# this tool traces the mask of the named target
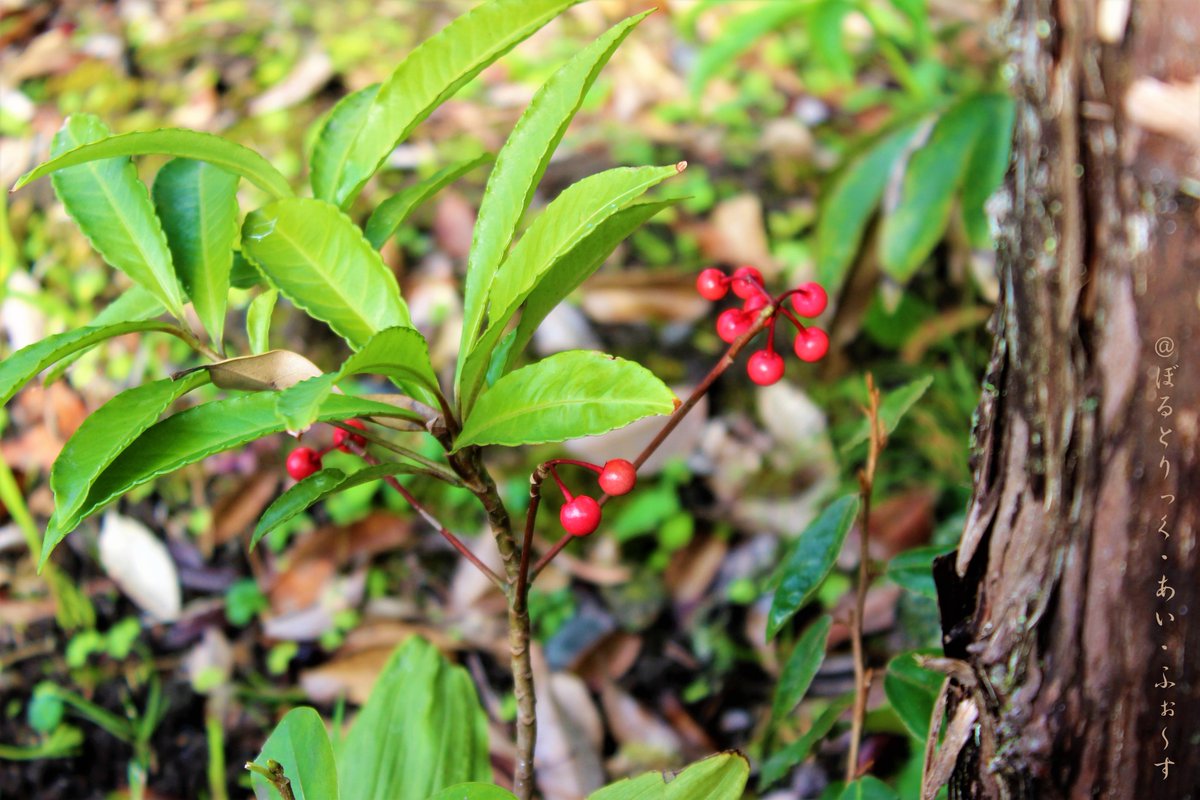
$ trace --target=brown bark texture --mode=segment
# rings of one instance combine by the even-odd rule
[[[977,419],[972,452],[975,487],[960,548],[935,564],[947,655],[968,665],[949,685],[948,718],[961,720],[951,797],[1128,798],[1200,798],[1200,547],[1200,444],[1200,0],[1012,0],[1002,20],[1018,104],[1012,162],[1005,188],[994,202],[1001,206],[998,258],[1002,291],[992,324],[996,339]]]

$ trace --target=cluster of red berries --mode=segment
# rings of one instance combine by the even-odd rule
[[[810,281],[773,298],[765,289],[761,272],[754,267],[744,266],[736,269],[731,276],[719,269],[709,268],[702,270],[697,279],[697,289],[701,296],[712,301],[722,300],[730,290],[743,301],[742,307],[727,309],[718,316],[715,329],[722,340],[730,344],[751,329],[763,309],[770,306],[774,309],[767,323],[768,337],[767,347],[752,354],[747,362],[747,370],[751,380],[760,385],[769,385],[778,381],[784,373],[784,360],[774,349],[775,324],[780,316],[786,317],[798,330],[794,343],[794,352],[802,361],[815,362],[825,356],[829,348],[828,335],[820,328],[804,325],[797,317],[816,318],[827,308],[827,292],[818,284]],[[784,303],[790,299],[791,309]]]
[[[624,459],[611,459],[601,466],[586,462],[564,459],[556,459],[548,463],[549,471],[563,495],[565,502],[560,511],[560,524],[572,536],[586,536],[595,531],[600,524],[602,512],[599,502],[588,495],[571,493],[559,477],[555,468],[557,464],[571,464],[589,469],[597,473],[599,486],[604,493],[611,496],[619,496],[629,493],[636,486],[636,466]]]
[[[321,470],[323,456],[334,449],[338,449],[344,452],[353,452],[351,447],[362,448],[367,444],[364,436],[351,433],[341,428],[335,428],[332,446],[321,451],[305,446],[298,447],[290,452],[286,460],[286,468],[289,475],[297,481],[302,480]],[[344,425],[366,431],[366,425],[359,419],[345,420]]]

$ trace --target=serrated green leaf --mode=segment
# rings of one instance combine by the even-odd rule
[[[857,253],[868,222],[875,213],[895,164],[913,139],[918,126],[910,123],[880,139],[849,163],[833,180],[823,198],[817,222],[816,239],[817,278],[832,296],[838,292]]]
[[[149,320],[126,322],[103,326],[90,326],[47,337],[12,354],[0,362],[0,405],[5,404],[22,386],[49,366],[71,355],[94,346],[108,339],[128,333],[147,331],[177,332],[176,328],[168,323]]]
[[[249,344],[252,353],[259,354],[267,352],[270,348],[269,344],[271,320],[278,296],[278,289],[269,289],[257,295],[250,303],[247,310],[246,325]]]
[[[889,702],[896,714],[913,736],[923,741],[929,737],[932,712],[945,679],[944,675],[920,667],[914,657],[921,651],[912,651],[895,656],[889,661],[884,679],[884,690]]]
[[[231,288],[248,289],[265,283],[262,273],[242,254],[240,250],[235,250],[233,256],[233,263],[230,278]]]
[[[123,292],[114,300],[106,306],[88,323],[88,327],[101,327],[125,322],[149,320],[162,315],[166,310],[161,302],[145,288],[135,284]],[[78,353],[65,358],[47,372],[44,382],[48,385],[57,381],[82,354]]]
[[[487,740],[488,720],[479,704],[473,682],[465,670],[446,661],[431,644],[414,635],[396,650],[377,680],[366,705],[360,711],[339,753],[338,770],[341,797],[345,800],[397,800],[401,798],[424,798],[446,787],[462,782],[490,780],[491,774]]]
[[[832,617],[824,615],[805,631],[795,646],[786,663],[776,687],[772,708],[772,721],[776,722],[788,714],[802,700],[825,657],[828,635],[832,625]]]
[[[153,293],[177,319],[182,319],[184,298],[175,274],[165,234],[154,211],[149,194],[128,157],[89,160],[76,166],[67,157],[91,143],[104,140],[110,132],[98,118],[84,113],[69,116],[53,139],[52,152],[56,157],[41,168],[43,174],[53,171],[45,168],[56,165],[52,180],[56,194],[80,229],[104,260]],[[25,177],[19,186],[38,175],[36,170]]]
[[[314,196],[332,202],[336,202],[338,186],[337,182],[343,171],[355,138],[364,125],[367,112],[379,91],[381,84],[375,83],[345,96],[337,102],[322,124],[314,145],[310,161],[310,179]]]
[[[409,313],[394,276],[352,221],[334,206],[322,200],[303,198],[290,198],[271,203],[248,214],[242,229],[243,252],[293,304],[324,322],[356,348],[362,347],[373,335],[386,328],[411,325]]]
[[[785,623],[814,596],[821,583],[833,568],[845,538],[859,511],[860,501],[857,495],[846,495],[835,500],[805,529],[780,567],[776,575],[778,583],[767,619],[767,640],[773,639]]]
[[[938,598],[932,571],[932,560],[953,550],[953,545],[931,545],[910,549],[895,556],[888,562],[886,577],[906,589],[934,600]]]
[[[619,23],[567,61],[539,89],[513,129],[499,153],[480,205],[470,250],[464,292],[464,321],[459,352],[468,353],[482,326],[492,282],[514,238],[520,221],[526,210],[553,154],[599,73],[630,32],[650,12],[645,12]]]
[[[674,165],[662,167],[616,168],[584,178],[566,189],[536,218],[499,268],[492,283],[488,303],[488,327],[483,336],[472,347],[464,361],[460,354],[459,400],[463,413],[468,415],[481,388],[492,353],[509,322],[546,274],[600,225],[653,186],[678,173],[680,168]]]
[[[883,271],[900,284],[906,284],[940,241],[947,225],[956,194],[962,184],[976,139],[989,120],[984,101],[979,97],[972,97],[953,106],[936,123],[927,142],[910,157],[906,166],[899,202],[884,218],[879,243],[880,264]]]
[[[518,800],[512,793],[500,787],[484,783],[473,782],[459,784],[447,788],[432,795],[428,800]]]
[[[924,394],[933,381],[933,376],[923,376],[888,392],[881,399],[879,414],[880,420],[883,424],[885,433],[889,435],[894,431],[904,416]],[[846,452],[869,439],[870,433],[870,425],[867,419],[863,417],[841,447],[842,452]]]
[[[53,158],[24,175],[14,186],[14,191],[39,178],[56,171],[97,161],[140,155],[163,155],[203,161],[247,179],[274,197],[286,197],[292,194],[286,178],[259,154],[247,148],[212,134],[182,129],[169,129],[113,135],[104,127],[92,125],[99,120],[89,115],[76,114],[67,119],[67,126],[72,126],[72,120],[89,119],[88,129],[94,134],[71,139],[67,148],[56,148]]]
[[[793,742],[774,753],[763,763],[760,774],[759,790],[763,791],[784,777],[792,768],[806,759],[816,743],[828,734],[836,724],[839,717],[852,705],[854,697],[853,693],[847,693],[833,701],[814,721],[810,729]]]
[[[162,420],[148,428],[119,454],[95,480],[76,513],[46,530],[41,562],[45,562],[62,538],[83,520],[133,488],[219,452],[241,446],[264,436],[285,431],[285,425],[275,411],[276,393],[260,392],[198,405]],[[419,417],[411,412],[394,406],[336,394],[325,399],[317,419],[325,421],[374,416],[411,418],[419,422]]]
[[[55,509],[48,525],[52,528],[60,527],[60,521],[72,518],[86,499],[89,490],[102,471],[135,439],[154,423],[184,394],[209,382],[207,373],[197,372],[176,380],[168,379],[149,382],[127,390],[117,395],[87,417],[63,447],[51,470],[50,482],[55,498]]]
[[[982,128],[975,142],[966,171],[961,200],[964,226],[974,248],[991,248],[991,235],[984,206],[988,199],[1000,185],[1007,171],[1010,157],[1016,104],[1010,97],[1003,95],[986,95],[979,99],[989,120]]]
[[[898,796],[892,788],[873,776],[865,776],[852,782],[846,786],[840,796],[839,800],[899,800]]]
[[[739,800],[742,796],[749,773],[749,763],[742,754],[734,752],[717,754],[693,763],[669,779],[661,772],[653,772],[614,783],[588,795],[587,800]]]
[[[319,195],[345,208],[392,151],[434,109],[480,72],[578,0],[489,0],[458,18],[414,49],[400,64],[378,91],[361,118],[361,126],[351,141],[337,143],[341,147],[327,146],[320,161],[314,161],[314,179],[319,168],[322,176],[313,185],[322,187]]]
[[[672,392],[656,377],[641,365],[593,351],[566,351],[510,373],[481,395],[455,442],[455,450],[466,446],[495,444],[511,446],[558,441],[603,433],[647,416],[670,414],[677,401]]]
[[[205,162],[186,159],[173,159],[161,168],[153,184],[153,199],[167,239],[176,273],[186,293],[191,298],[198,317],[214,344],[221,346],[233,258],[233,244],[237,234],[238,205],[236,195],[238,176]]]
[[[477,167],[492,161],[491,154],[484,154],[442,168],[427,178],[419,181],[381,203],[370,216],[365,228],[365,234],[372,247],[379,249],[395,232],[415,209],[422,205],[448,185]]]
[[[255,763],[266,768],[267,760],[274,760],[282,766],[296,800],[338,800],[338,783],[333,751],[324,722],[314,708],[303,707],[290,710],[277,725],[265,743]],[[280,795],[264,777],[256,773],[251,773],[255,795],[258,800],[276,800]]]
[[[366,483],[401,474],[413,474],[421,468],[409,464],[390,462],[364,468],[348,476],[339,470],[328,467],[302,480],[281,494],[263,513],[252,536],[250,547],[254,548],[263,537],[279,526],[307,510],[311,506],[329,496]]]

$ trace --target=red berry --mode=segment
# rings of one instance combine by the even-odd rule
[[[808,362],[816,362],[825,356],[829,348],[829,337],[821,328],[809,327],[797,334],[795,341],[795,353],[802,360]]]
[[[752,354],[747,364],[747,372],[754,383],[764,386],[774,384],[782,377],[784,370],[784,364],[783,359],[779,354],[769,350],[761,350]]]
[[[769,304],[769,300],[764,294],[757,294],[743,301],[742,311],[751,317],[755,317],[759,312]]]
[[[336,428],[333,437],[333,445],[344,452],[352,452],[347,442],[359,448],[365,447],[367,440],[363,436],[356,434],[352,434],[341,428]],[[343,421],[345,425],[362,430],[366,430],[366,425],[361,420],[353,419]]]
[[[803,317],[814,318],[820,316],[826,309],[828,300],[826,291],[818,284],[814,282],[810,282],[798,287],[798,294],[791,295],[792,305],[796,312]]]
[[[577,495],[571,500],[564,504],[560,512],[560,521],[564,529],[573,536],[585,536],[595,531],[599,525],[601,518],[601,509],[599,503],[594,499],[586,495]]]
[[[611,459],[605,463],[599,478],[600,487],[607,495],[618,496],[629,493],[636,486],[636,468],[632,463],[624,459]]]
[[[748,330],[753,323],[753,318],[739,309],[728,309],[720,314],[717,319],[716,328],[719,337],[727,343],[731,343]]]
[[[735,270],[731,284],[734,294],[741,298],[746,299],[761,293],[764,282],[761,272],[754,267],[744,266]]]
[[[322,469],[322,458],[314,449],[307,447],[298,447],[289,454],[286,461],[287,472],[295,480],[303,480]]]
[[[715,268],[706,268],[699,273],[696,284],[698,293],[703,297],[711,301],[721,300],[728,292],[728,281],[724,272]]]

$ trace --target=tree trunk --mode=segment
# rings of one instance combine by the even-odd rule
[[[969,665],[949,687],[949,714],[962,722],[951,784],[951,797],[1196,798],[1200,784],[1200,546],[1200,444],[1200,152],[1200,2],[1184,0],[1012,0],[1005,14],[1018,107],[1012,165],[1004,192],[998,258],[1003,293],[992,323],[996,340],[973,440],[974,492],[960,549],[935,565],[947,654]]]

